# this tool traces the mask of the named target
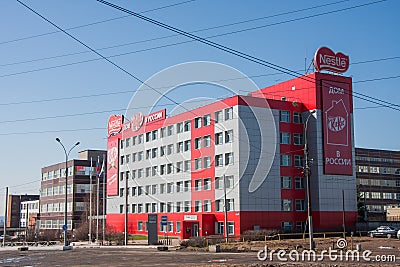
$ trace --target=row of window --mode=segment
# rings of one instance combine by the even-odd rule
[[[281,202],[281,210],[289,212],[289,211],[293,211],[293,203],[292,199],[282,199]],[[303,199],[296,199],[294,203],[295,204],[294,209],[295,207],[295,211],[305,211],[305,200]]]
[[[166,232],[173,233],[174,231],[174,222],[172,221],[168,221],[166,226],[160,222],[159,227],[159,231],[162,232]],[[224,222],[216,222],[215,225],[215,233],[218,234],[224,234]],[[143,231],[147,232],[147,222],[139,221],[137,223],[137,231]],[[228,234],[233,236],[234,232],[234,222],[227,222],[228,224]],[[180,233],[181,231],[181,222],[179,221],[175,221],[176,229],[175,233]]]
[[[379,167],[377,166],[367,166],[357,165],[356,171],[360,173],[366,173],[385,174],[389,174],[400,175],[400,168]]]
[[[372,186],[376,186],[393,187],[400,187],[400,180],[391,180],[371,179],[359,178],[358,180],[360,185]]]
[[[60,178],[65,177],[65,169],[58,169],[56,170],[43,173],[42,174],[42,181],[50,180]],[[68,176],[72,176],[74,172],[74,171],[72,167],[68,167]]]
[[[50,203],[41,205],[41,212],[64,212],[65,210],[65,202],[61,202],[59,203]],[[76,204],[76,210],[83,211],[84,205],[86,203],[82,202],[75,202]],[[67,202],[67,210],[68,212],[72,212],[72,204],[71,202]]]
[[[62,229],[62,228],[64,224],[64,220],[40,220],[40,228],[43,229]],[[72,229],[72,222],[71,220],[67,220],[67,223],[68,229]]]
[[[293,143],[295,145],[304,145],[304,135],[300,133],[293,133],[293,142],[291,139],[291,133],[287,132],[281,132],[280,135],[280,144],[291,144]]]
[[[146,142],[148,142],[162,138],[173,135],[176,127],[176,133],[188,132],[191,128],[191,120],[186,121],[177,123],[176,125],[172,125],[148,132],[131,138],[127,138],[121,141],[120,145],[121,149],[134,145],[140,144],[144,142],[144,137]],[[233,108],[231,107],[224,110],[219,111],[215,112],[215,123],[222,122],[225,118],[225,120],[229,120],[233,119]],[[211,125],[211,116],[212,115],[208,114],[203,116],[194,118],[194,128],[199,128]]]
[[[291,118],[290,111],[281,110],[279,114],[279,115],[280,122],[285,122],[289,123],[291,122]],[[303,124],[303,118],[302,113],[298,112],[293,112],[293,122],[299,124]]]
[[[400,163],[400,160],[396,159],[388,158],[384,158],[370,157],[360,156],[356,156],[356,160],[359,161],[379,162],[388,163]]]
[[[291,189],[293,188],[292,183],[292,177],[288,176],[281,176],[281,188],[284,189]],[[295,177],[295,189],[305,189],[305,181],[304,177]]]
[[[175,173],[187,172],[191,170],[191,161],[189,160],[177,162],[175,165],[172,163],[164,164],[157,166],[136,169],[131,171],[120,172],[120,180],[128,179],[132,176],[133,179],[138,178],[162,175],[174,174]],[[215,167],[225,166],[234,164],[234,160],[233,153],[232,152],[228,153],[215,155]],[[194,170],[207,169],[211,167],[211,157],[205,157],[203,158],[198,158],[194,159]]]
[[[292,165],[296,167],[304,167],[304,159],[303,155],[294,155],[294,161],[292,164],[292,156],[289,154],[281,154],[280,157],[280,166],[292,166]]]
[[[39,206],[38,202],[34,202],[30,203],[21,203],[20,208],[21,211],[28,210],[26,209],[30,210],[34,210],[38,209],[38,204]]]
[[[380,192],[360,192],[360,197],[362,198],[379,199],[385,199],[400,200],[400,193],[396,193]]]
[[[192,212],[191,201],[179,201],[177,202],[144,203],[134,203],[127,206],[127,213],[154,213],[161,212],[159,213],[186,212]],[[193,210],[195,212],[212,212],[212,200],[195,200]],[[214,202],[216,212],[221,212],[225,211],[224,199],[221,199]],[[234,199],[227,199],[226,206],[226,211],[234,211]],[[125,212],[124,207],[126,205],[120,205],[119,210],[122,215]]]
[[[189,192],[191,189],[191,180],[184,181],[178,181],[175,183],[171,182],[169,183],[157,184],[142,186],[135,186],[127,189],[127,194],[134,196],[149,195],[177,193]],[[223,177],[215,177],[215,190],[224,189],[224,182],[226,187],[230,189],[234,187],[234,176],[225,176],[225,181]],[[196,179],[194,182],[194,191],[211,190],[212,184],[211,178],[205,178],[203,179]],[[120,188],[120,197],[123,197],[125,194],[125,188]]]
[[[145,150],[145,155],[143,151],[136,152],[131,154],[125,154],[120,157],[120,163],[121,165],[132,162],[140,161],[144,160],[144,155],[146,159],[153,159],[158,157],[162,157],[166,155],[170,155],[174,153],[174,148],[176,148],[176,153],[186,152],[191,150],[191,140],[187,140],[176,143],[176,145],[172,144]],[[215,145],[218,145],[226,143],[231,143],[233,140],[233,130],[228,130],[228,131],[217,133],[215,135]],[[202,147],[210,147],[211,143],[211,136],[207,134],[207,136],[195,138],[194,143],[194,149],[199,149]]]
[[[49,196],[64,195],[65,193],[65,185],[61,186],[60,184],[60,186],[56,186],[52,187],[44,188],[41,189],[41,196],[44,197]],[[70,183],[67,188],[67,194],[72,194],[72,186]],[[85,185],[76,185],[75,186],[76,190],[80,189],[82,187],[80,186],[87,186]],[[88,186],[89,188],[89,185],[87,185]],[[75,191],[78,192],[80,191]]]

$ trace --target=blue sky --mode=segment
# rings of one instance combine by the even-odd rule
[[[0,145],[3,151],[0,176],[0,213],[3,214],[4,187],[9,185],[11,194],[38,193],[41,167],[65,160],[64,155],[54,138],[59,137],[69,147],[77,141],[82,143],[72,156],[76,158],[78,150],[91,149],[106,149],[106,123],[110,114],[123,112],[140,83],[104,60],[98,60],[96,55],[63,33],[53,33],[58,30],[15,1],[1,1],[0,32],[0,86],[2,94],[0,100]],[[305,61],[309,65],[316,50],[321,46],[326,46],[349,55],[352,64],[345,75],[353,77],[355,91],[396,104],[400,103],[398,90],[400,62],[398,21],[399,1],[360,1],[356,0],[342,1],[246,1],[176,0],[172,1],[111,1],[135,12],[149,11],[145,15],[189,32],[259,18],[263,19],[195,33],[205,37],[256,27],[260,28],[213,38],[211,40],[292,70],[304,73]],[[62,28],[66,29],[88,24],[94,25],[68,30],[76,38],[107,56],[127,53],[111,59],[117,64],[143,80],[168,67],[181,63],[193,61],[214,61],[231,66],[249,76],[259,76],[252,78],[259,87],[265,87],[292,78],[286,75],[199,43],[193,42],[156,49],[150,48],[187,41],[187,37],[177,36],[149,41],[145,40],[174,35],[172,33],[103,5],[95,1],[77,1],[23,0],[23,2]],[[378,107],[372,103],[354,99],[355,146],[399,150],[400,146],[397,139],[399,129],[398,118],[399,111]],[[192,90],[199,90],[199,86],[191,86],[175,99],[181,102],[196,95]],[[215,89],[213,97],[220,97],[225,93]],[[110,21],[93,24],[105,20]]]

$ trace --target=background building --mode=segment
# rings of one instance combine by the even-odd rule
[[[39,200],[26,200],[28,201],[23,201],[21,202],[20,215],[20,224],[19,224],[21,228],[30,228],[37,229],[36,225],[39,218]]]
[[[387,208],[400,208],[400,151],[395,151],[360,148],[356,148],[356,166],[357,178],[359,214],[361,220],[376,221],[385,221]]]
[[[68,161],[67,216],[68,226],[68,230],[74,230],[78,228],[83,224],[88,222],[89,215],[90,175],[92,171],[93,194],[92,195],[93,204],[92,208],[93,216],[96,216],[96,207],[97,191],[99,191],[99,214],[103,219],[103,183],[104,176],[102,173],[100,182],[96,176],[100,171],[103,160],[106,155],[106,151],[98,150],[86,150],[78,153],[78,159]],[[65,162],[61,162],[53,165],[42,168],[42,175],[40,193],[41,191],[40,202],[40,230],[46,230],[61,231],[64,224],[65,196]],[[99,187],[96,186],[99,182]]]
[[[20,226],[21,214],[21,203],[25,201],[30,201],[39,200],[40,195],[9,195],[8,197],[7,218],[7,225],[5,225],[9,228],[19,228]]]
[[[140,113],[135,115],[130,122],[124,123],[124,116],[112,116],[109,121],[107,193],[108,191],[107,223],[117,231],[123,232],[126,223],[129,233],[146,234],[147,214],[157,212],[160,223],[162,216],[167,216],[166,223],[159,224],[159,235],[164,232],[183,238],[224,233],[225,213],[229,234],[239,235],[247,230],[260,229],[278,229],[284,231],[303,231],[307,218],[307,200],[304,176],[304,142],[308,142],[309,158],[313,160],[311,168],[311,191],[313,223],[316,230],[341,230],[344,224],[347,229],[354,228],[357,217],[357,205],[351,88],[352,84],[351,78],[318,73],[314,73],[251,93],[247,96],[235,96],[171,117],[166,117],[166,109],[144,116]],[[275,97],[276,92],[286,97]]]

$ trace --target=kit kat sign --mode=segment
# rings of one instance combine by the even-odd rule
[[[110,136],[114,135],[118,133],[122,130],[123,124],[123,115],[111,115],[108,121],[108,136]]]
[[[352,109],[351,98],[351,88],[350,84],[343,83],[332,81],[322,81],[323,118],[324,140],[324,170],[325,174],[344,175],[352,175],[353,173],[351,120]]]
[[[340,52],[336,53],[336,54],[330,49],[326,47],[320,47],[316,52],[314,58],[314,64],[317,71],[326,70],[328,70],[337,73],[343,73],[347,71],[349,67],[349,57]]]

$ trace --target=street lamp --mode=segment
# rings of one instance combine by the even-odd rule
[[[304,149],[304,153],[305,163],[304,174],[306,178],[307,196],[307,209],[308,215],[309,237],[309,248],[310,250],[314,250],[315,246],[313,239],[313,230],[312,219],[311,200],[310,179],[310,169],[308,155],[308,146],[307,137],[308,123],[310,118],[316,111],[314,110],[312,111],[311,111],[307,118],[305,122],[304,131],[304,142],[305,140]]]
[[[73,148],[74,148],[80,144],[80,142],[78,142],[67,152],[66,148],[64,146],[59,138],[56,138],[56,140],[62,147],[65,153],[66,160],[65,163],[65,198],[64,217],[64,223],[63,227],[64,235],[64,245],[63,250],[69,250],[70,248],[68,244],[67,237],[67,203],[68,189],[67,191],[68,185],[68,159],[69,155]]]

